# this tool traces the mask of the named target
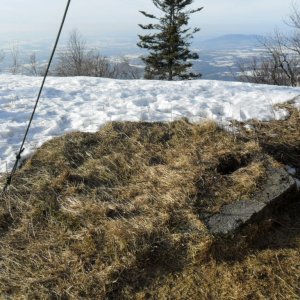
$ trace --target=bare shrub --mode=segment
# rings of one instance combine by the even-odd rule
[[[0,50],[0,64],[4,61],[5,55],[3,51],[4,50]]]
[[[70,34],[66,49],[60,51],[57,59],[57,63],[54,69],[53,74],[59,76],[83,76],[104,77],[108,78],[131,79],[138,78],[139,74],[136,68],[131,67],[128,61],[125,60],[120,63],[114,63],[95,50],[89,50],[86,44],[86,42],[77,30],[73,30]]]
[[[16,74],[20,73],[21,70],[20,55],[19,45],[15,42],[11,44],[9,48],[10,54],[12,61],[10,68],[10,72],[15,75]]]
[[[299,8],[295,5],[292,6],[292,11],[287,22],[286,23],[294,30],[290,36],[285,35],[277,31],[272,35],[258,41],[264,50],[264,54],[260,57],[255,57],[249,60],[239,60],[237,63],[239,74],[238,78],[242,81],[249,82],[278,85],[297,86],[299,85],[300,75],[300,15]]]
[[[28,69],[29,73],[34,76],[38,76],[39,72],[38,71],[38,63],[36,58],[36,54],[34,53],[33,53],[29,56],[29,60]]]
[[[118,65],[118,75],[120,79],[138,79],[142,77],[143,70],[137,67],[131,66],[128,58],[123,57],[121,61]]]
[[[85,41],[82,40],[77,30],[75,30],[70,33],[68,43],[66,49],[59,52],[56,67],[55,65],[54,74],[61,76],[73,76],[77,75],[79,76],[83,75],[83,58],[86,53]]]
[[[36,53],[31,53],[28,59],[28,63],[26,64],[24,68],[26,73],[27,74],[31,76],[43,76],[45,73],[45,66],[41,65],[41,63],[37,60]]]

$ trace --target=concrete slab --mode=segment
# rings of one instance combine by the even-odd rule
[[[212,215],[206,217],[204,221],[206,224],[209,231],[215,235],[226,235],[233,234],[248,223],[258,222],[271,215],[274,210],[294,199],[297,193],[297,188],[295,180],[283,169],[272,169],[267,172],[267,179],[260,191],[254,195],[252,199],[246,200],[236,201],[230,204],[224,205],[221,209],[219,213]]]

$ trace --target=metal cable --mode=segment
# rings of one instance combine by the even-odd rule
[[[36,102],[27,127],[24,137],[19,150],[16,156],[16,160],[10,174],[7,178],[6,183],[3,189],[3,193],[5,193],[10,185],[11,185],[13,177],[18,167],[18,164],[21,158],[21,156],[25,149],[24,146],[26,139],[28,134],[35,114],[44,86],[46,79],[48,75],[51,64],[58,44],[60,37],[65,21],[69,8],[71,1],[72,0],[68,0],[63,17],[57,36],[51,55],[46,69],[40,89],[37,98]]]

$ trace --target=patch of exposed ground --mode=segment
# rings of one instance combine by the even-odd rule
[[[218,212],[222,205],[242,199],[247,199],[258,192],[265,179],[266,170],[271,165],[275,167],[280,165],[263,152],[258,139],[239,137],[223,130],[213,123],[191,124],[185,120],[168,123],[111,123],[95,134],[85,133],[73,133],[52,140],[43,145],[15,176],[12,187],[0,203],[0,291],[2,296],[8,298],[51,299],[268,299],[293,299],[300,294],[300,266],[299,262],[300,238],[300,209],[298,203],[292,204],[272,220],[245,228],[233,241],[215,240],[208,232],[200,217],[203,212]]]

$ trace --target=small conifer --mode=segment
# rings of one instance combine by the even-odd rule
[[[137,45],[142,48],[149,50],[149,55],[142,58],[145,64],[145,79],[152,79],[171,80],[180,79],[182,80],[200,78],[201,73],[195,73],[191,71],[192,64],[191,60],[199,59],[198,53],[193,53],[189,50],[190,44],[189,40],[193,38],[193,34],[199,31],[198,27],[191,29],[187,27],[190,15],[203,9],[203,7],[195,9],[186,10],[186,8],[194,2],[194,0],[152,0],[155,6],[163,13],[163,17],[157,17],[144,11],[139,11],[145,16],[157,22],[146,25],[138,24],[142,29],[154,31],[154,33],[139,36],[140,41]]]

